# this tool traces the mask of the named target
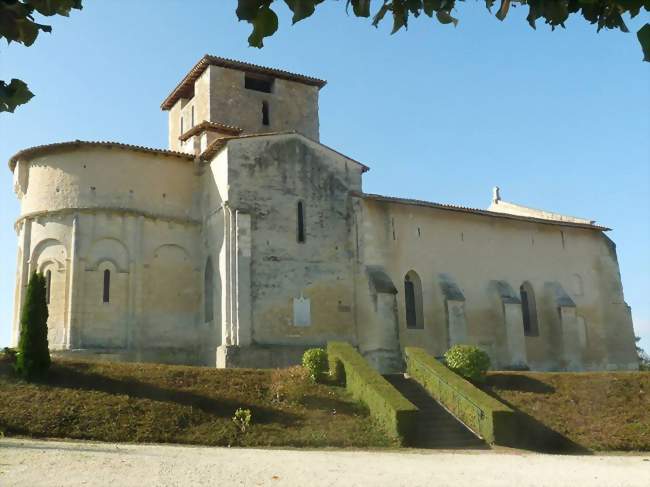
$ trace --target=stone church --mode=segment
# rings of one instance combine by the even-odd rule
[[[335,339],[353,343],[375,367],[384,372],[400,368],[403,347],[417,344],[438,357],[456,343],[475,344],[489,353],[494,368],[529,368],[535,370],[621,370],[638,368],[630,309],[624,299],[614,243],[594,221],[529,208],[502,200],[496,187],[488,210],[364,193],[361,180],[369,167],[319,142],[318,99],[324,80],[218,57],[204,56],[161,103],[169,118],[169,148],[164,150],[113,142],[74,141],[37,146],[20,151],[8,161],[22,210],[15,224],[18,240],[13,343],[18,341],[20,311],[30,273],[37,271],[46,276],[50,348],[67,354],[90,355],[102,358],[233,367],[271,367],[297,363],[304,349]]]

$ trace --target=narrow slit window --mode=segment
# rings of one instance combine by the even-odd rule
[[[180,119],[180,134],[182,135],[184,132],[184,121],[182,116]]]
[[[110,281],[111,277],[110,270],[106,269],[103,274],[103,303],[109,303],[110,301]]]
[[[51,270],[47,270],[45,278],[46,292],[46,304],[50,304],[51,291],[51,287],[52,275]]]
[[[262,121],[263,125],[267,126],[270,125],[270,121],[269,108],[268,102],[264,101],[263,103],[262,101]]]
[[[298,202],[297,209],[297,238],[299,243],[305,243],[305,232],[304,211],[304,207],[303,202]]]
[[[191,127],[193,128],[195,124],[195,110],[193,105],[191,108]]]

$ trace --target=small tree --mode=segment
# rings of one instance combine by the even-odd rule
[[[644,371],[650,371],[650,355],[644,351],[644,349],[640,347],[639,343],[642,337],[635,337],[636,346],[636,350],[639,362],[639,370]]]
[[[47,332],[48,309],[46,299],[46,281],[43,275],[34,272],[29,281],[25,301],[21,312],[20,333],[15,370],[24,378],[29,381],[45,377],[51,362],[48,345]]]

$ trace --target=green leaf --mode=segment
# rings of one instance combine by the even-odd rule
[[[434,13],[441,9],[442,5],[441,0],[424,0],[423,3],[423,9],[426,15],[430,17],[431,17],[435,14]]]
[[[285,2],[292,11],[294,15],[293,14],[292,23],[294,24],[305,18],[310,17],[314,13],[316,5],[320,4],[324,0],[285,0]]]
[[[389,5],[385,3],[384,3],[377,13],[374,15],[372,25],[376,27],[377,27],[380,22],[382,21],[386,14],[390,9]]]
[[[28,4],[41,14],[45,16],[61,15],[67,17],[72,9],[82,10],[82,0],[27,0]]]
[[[352,4],[354,15],[358,17],[364,17],[366,18],[370,16],[370,6],[371,0],[347,0],[346,9]]]
[[[510,4],[510,0],[501,0],[501,4],[500,8],[496,14],[496,16],[499,20],[503,21],[506,17],[509,10]]]
[[[265,0],[238,0],[238,5],[236,9],[236,15],[241,22],[243,20],[251,22],[255,19],[263,5],[267,6],[271,3]]]
[[[408,17],[409,13],[407,8],[403,0],[393,0],[392,5],[393,23],[393,27],[391,33],[392,35],[398,31],[403,27],[408,28]]]
[[[248,39],[249,45],[252,47],[262,48],[264,46],[263,41],[264,37],[268,37],[274,34],[278,28],[278,18],[274,11],[267,6],[263,6],[258,12],[255,18],[251,22],[253,25],[253,31]]]
[[[0,112],[8,112],[13,113],[17,106],[27,103],[34,95],[28,88],[27,84],[21,80],[17,79],[12,79],[8,86],[4,81],[0,80]]]
[[[450,15],[449,12],[443,11],[444,10],[439,10],[436,14],[436,16],[438,20],[441,24],[446,24],[453,23],[454,26],[457,26],[459,20],[455,18]]]
[[[641,45],[644,56],[643,61],[650,62],[650,24],[646,23],[637,33],[637,37]]]

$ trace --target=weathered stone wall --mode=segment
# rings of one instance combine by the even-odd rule
[[[228,142],[228,168],[229,206],[238,212],[250,215],[250,268],[251,338],[253,344],[294,346],[321,345],[330,338],[356,341],[354,295],[355,236],[349,190],[360,190],[362,166],[298,135],[285,135]],[[305,326],[296,326],[294,319],[294,300],[302,298],[310,301],[309,319]],[[298,242],[298,220],[297,206],[300,201],[304,205],[305,243]]]
[[[29,274],[34,271],[52,272],[49,333],[51,348],[61,350],[80,349],[101,350],[107,353],[129,353],[134,359],[145,358],[164,361],[166,357],[192,363],[214,363],[214,350],[220,339],[212,324],[205,325],[201,314],[204,250],[201,244],[201,197],[192,160],[158,154],[146,154],[124,149],[88,146],[54,151],[47,155],[19,162],[15,187],[21,200],[21,216],[17,224],[20,259],[17,276],[16,310],[20,309]],[[104,302],[104,273],[107,269],[110,273],[109,300]],[[14,344],[17,340],[19,316],[16,311],[14,322]]]
[[[512,220],[368,199],[362,199],[358,215],[362,264],[383,266],[398,290],[397,307],[400,346],[418,345],[439,356],[449,347],[449,301],[444,294],[440,276],[445,275],[457,283],[462,294],[468,341],[485,349],[498,367],[514,365],[511,346],[519,337],[508,336],[508,321],[513,320],[522,328],[518,289],[525,282],[531,283],[537,306],[539,337],[526,336],[523,353],[530,368],[548,370],[577,369],[633,368],[635,364],[631,321],[623,300],[621,284],[614,253],[601,231]],[[416,271],[421,279],[424,308],[424,329],[411,329],[405,326],[404,277],[411,270]],[[373,305],[367,298],[368,281],[360,280],[357,292],[361,312],[358,321],[360,337],[374,336]],[[560,306],[575,309],[575,321],[560,319]],[[512,290],[513,300],[508,298],[503,286]],[[569,344],[563,336],[576,336]],[[507,317],[510,308],[516,313]],[[563,290],[567,296],[558,299]]]

